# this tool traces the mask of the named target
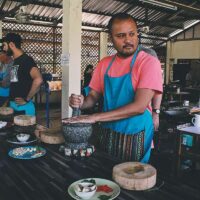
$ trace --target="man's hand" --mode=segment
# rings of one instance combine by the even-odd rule
[[[153,112],[152,115],[153,119],[154,129],[156,131],[158,131],[159,125],[159,114]]]
[[[81,107],[83,104],[84,100],[84,96],[82,95],[78,95],[72,94],[69,98],[69,105],[73,108],[81,108]]]
[[[16,98],[15,99],[15,103],[19,105],[23,105],[27,103],[24,99],[25,98],[18,97]]]

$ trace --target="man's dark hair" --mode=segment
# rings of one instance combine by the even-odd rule
[[[93,67],[93,65],[89,64],[86,66],[87,71],[88,69],[92,69]]]
[[[89,64],[88,64],[85,69],[84,72],[85,75],[89,69],[93,69],[93,65]]]
[[[109,20],[107,28],[108,28],[109,33],[113,32],[112,31],[112,27],[115,20],[123,20],[132,19],[135,23],[137,28],[137,24],[135,18],[130,15],[126,13],[118,13],[114,15],[113,15],[111,19]]]
[[[16,48],[19,48],[20,50],[21,46],[22,40],[20,35],[19,35],[15,33],[9,33],[3,38],[3,42],[9,43],[12,42],[15,44]]]

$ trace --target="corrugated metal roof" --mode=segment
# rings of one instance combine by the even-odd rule
[[[93,27],[99,27],[105,29],[110,18],[114,14],[121,12],[128,13],[135,17],[138,23],[139,28],[145,26],[149,26],[150,30],[146,35],[150,38],[149,40],[145,39],[146,40],[141,39],[144,43],[152,45],[158,44],[163,42],[163,38],[167,39],[169,37],[189,26],[195,22],[193,21],[200,19],[200,1],[194,0],[153,0],[159,2],[167,2],[172,5],[177,7],[177,10],[173,10],[155,5],[147,3],[142,2],[142,0],[82,0],[82,11],[83,9],[82,19],[83,25]],[[33,20],[38,20],[46,22],[62,23],[62,0],[17,0],[2,0],[0,3],[0,7],[2,15],[3,20],[8,21],[16,15],[18,9],[22,4],[26,6],[26,14]],[[151,39],[151,36],[156,36],[158,42],[156,42]]]

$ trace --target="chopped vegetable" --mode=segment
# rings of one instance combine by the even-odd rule
[[[103,192],[108,193],[113,191],[113,189],[107,185],[99,185],[101,186],[97,186],[97,192]]]

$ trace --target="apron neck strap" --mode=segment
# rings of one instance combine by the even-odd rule
[[[140,51],[140,47],[139,44],[135,52],[131,61],[130,68],[131,66],[131,71],[133,67],[137,56],[139,51]],[[106,74],[108,74],[108,72],[112,65],[117,55],[117,54],[112,58],[111,63],[110,61],[108,68],[107,66]]]
[[[109,64],[108,68],[107,66],[106,74],[108,74],[108,72],[112,65],[116,57],[116,55],[114,56],[113,57],[110,63]]]
[[[135,52],[131,61],[130,66],[131,70],[132,70],[136,60],[136,58],[140,50],[140,47],[139,44]]]

